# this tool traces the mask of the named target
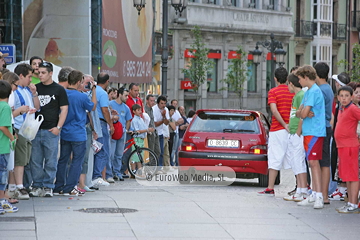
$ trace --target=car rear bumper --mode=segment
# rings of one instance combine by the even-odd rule
[[[267,174],[268,168],[267,159],[267,155],[261,154],[246,154],[224,153],[200,152],[189,152],[179,151],[179,165],[182,166],[226,166],[230,167],[237,173],[250,173]]]

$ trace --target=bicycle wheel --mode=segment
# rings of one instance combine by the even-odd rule
[[[155,173],[157,169],[158,164],[158,160],[155,153],[151,150],[147,148],[138,148],[134,150],[133,150],[130,155],[128,159],[128,163],[127,164],[130,174],[136,178],[142,180],[149,179],[149,175],[151,178]]]

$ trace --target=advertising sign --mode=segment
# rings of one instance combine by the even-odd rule
[[[60,1],[46,0],[23,0],[23,38],[24,60],[28,60],[33,56],[38,56],[58,66],[70,66],[83,72],[91,75],[91,33],[90,29],[91,23],[91,16],[90,12],[91,4],[91,0],[64,0]]]
[[[5,55],[8,54],[4,59],[7,64],[11,64],[16,62],[16,48],[14,44],[0,44],[0,52]]]
[[[101,70],[109,74],[111,82],[124,83],[147,83],[152,82],[152,39],[153,17],[153,12],[152,1],[147,1],[145,8],[141,9],[140,15],[133,5],[133,1],[125,0],[103,0],[102,28],[102,65]]]

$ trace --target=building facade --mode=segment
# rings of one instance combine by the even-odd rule
[[[348,12],[348,1],[334,0],[297,0],[295,1],[290,1],[290,6],[293,12],[293,23],[295,34],[291,39],[289,45],[289,49],[294,49],[294,51],[289,51],[289,66],[300,66],[305,64],[314,65],[318,62],[326,62],[330,67],[330,74],[336,74],[344,71],[344,66],[337,65],[341,59],[348,59],[349,54],[348,49],[348,36],[347,25],[348,21],[347,16],[349,16]]]
[[[271,56],[266,48],[259,46],[263,53],[261,64],[252,64],[252,57],[249,53],[249,76],[243,87],[241,100],[236,93],[219,89],[226,87],[221,80],[225,78],[228,71],[228,67],[231,62],[232,54],[240,45],[247,54],[254,50],[257,42],[261,41],[270,40],[270,34],[274,33],[275,39],[282,42],[284,49],[288,51],[287,47],[293,34],[292,13],[287,1],[283,0],[272,1],[268,0],[258,0],[254,1],[246,0],[237,1],[219,0],[214,1],[204,0],[189,1],[188,6],[181,16],[175,15],[175,11],[171,9],[169,28],[173,35],[174,58],[169,64],[168,87],[167,91],[169,96],[179,99],[180,104],[184,104],[187,110],[196,108],[196,106],[203,108],[238,108],[259,110],[266,113],[266,102],[270,79]],[[214,63],[214,67],[207,76],[207,82],[200,87],[201,103],[196,104],[196,98],[194,92],[186,89],[182,89],[186,80],[182,71],[188,61],[189,56],[187,51],[191,46],[194,40],[191,31],[195,26],[199,26],[206,46],[210,51],[208,56]]]

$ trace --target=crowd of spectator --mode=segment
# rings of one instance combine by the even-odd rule
[[[129,170],[127,160],[131,151],[124,151],[128,140],[134,137],[136,144],[150,148],[157,156],[159,160],[158,174],[174,170],[178,164],[177,152],[183,135],[195,111],[190,111],[188,116],[185,115],[185,108],[179,105],[175,98],[169,104],[166,96],[147,95],[145,105],[139,95],[139,84],[131,83],[128,88],[109,88],[111,78],[107,73],[101,72],[95,78],[70,67],[63,67],[57,76],[58,82],[54,81],[53,65],[36,56],[32,57],[29,64],[19,63],[12,73],[5,68],[4,56],[0,51],[0,201],[0,214],[17,212],[18,208],[14,205],[20,200],[27,200],[31,197],[53,197],[54,195],[81,196],[88,192],[93,192],[104,186],[130,177],[129,171],[136,171],[137,162],[132,163]],[[33,122],[42,121],[33,140],[19,133],[25,128],[27,119]],[[31,131],[35,129],[31,127],[26,131]]]

